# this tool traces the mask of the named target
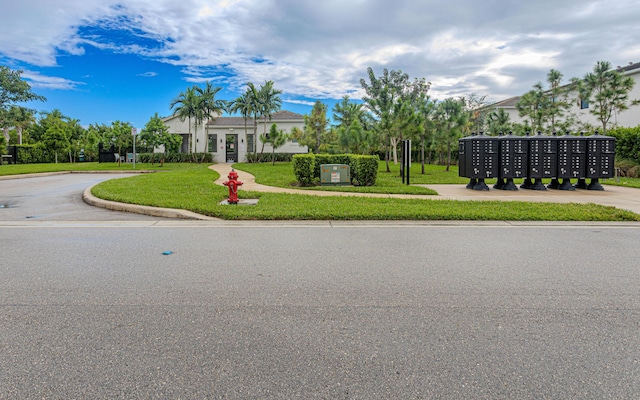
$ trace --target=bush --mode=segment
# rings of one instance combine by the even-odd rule
[[[36,143],[38,144],[17,145],[17,163],[25,164],[40,163],[51,163],[55,162],[55,154],[52,152],[47,152],[46,146],[42,143]],[[65,161],[69,157],[61,157],[59,161]]]
[[[608,131],[606,135],[616,137],[616,159],[621,160],[630,160],[640,164],[640,126],[632,128],[618,128]]]
[[[166,153],[165,158],[165,162],[170,163],[181,163],[198,162],[213,163],[213,156],[209,153]],[[138,156],[139,162],[144,163],[159,163],[163,156],[163,153],[139,153]]]
[[[293,156],[294,172],[296,179],[300,185],[305,186],[312,185],[314,181],[320,180],[321,176],[320,166],[326,164],[345,164],[349,166],[350,170],[352,184],[362,186],[371,186],[375,184],[377,176],[379,156],[375,156],[340,154],[301,154]]]
[[[308,186],[312,185],[314,178],[314,170],[315,158],[313,154],[297,154],[293,156],[293,162],[294,174],[298,183],[302,186]]]
[[[351,156],[351,180],[354,185],[363,186],[374,186],[377,178],[379,158],[378,156],[371,156],[357,155],[355,156]]]

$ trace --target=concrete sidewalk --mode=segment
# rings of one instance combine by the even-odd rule
[[[507,191],[491,189],[490,191],[477,191],[466,189],[465,185],[421,185],[437,191],[439,196],[378,194],[320,191],[272,187],[256,183],[254,176],[246,172],[237,170],[240,179],[243,183],[241,190],[262,192],[299,194],[323,196],[353,196],[386,198],[421,199],[437,200],[442,199],[469,201],[515,201],[565,203],[577,203],[584,204],[591,203],[620,208],[640,214],[640,189],[606,185],[604,191],[591,191],[585,190],[565,191],[557,190],[535,191],[529,190]],[[219,163],[209,167],[219,173],[221,177],[214,183],[222,185],[232,168],[230,164]]]

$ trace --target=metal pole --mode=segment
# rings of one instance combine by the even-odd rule
[[[406,140],[406,168],[406,174],[407,178],[406,179],[407,185],[410,185],[410,176],[411,156],[411,140]]]

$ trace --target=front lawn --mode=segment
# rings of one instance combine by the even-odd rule
[[[321,196],[250,192],[242,190],[238,193],[241,198],[257,198],[260,202],[255,206],[228,206],[218,204],[228,196],[227,188],[214,184],[220,175],[203,164],[187,164],[182,168],[169,170],[165,173],[146,174],[103,182],[93,188],[93,194],[98,197],[119,202],[185,209],[209,216],[232,220],[482,220],[541,221],[640,221],[640,215],[610,207],[596,205],[484,201],[470,202],[428,199],[398,199],[384,198]]]

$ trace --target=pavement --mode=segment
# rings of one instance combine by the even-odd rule
[[[300,194],[323,196],[350,196],[413,199],[477,201],[512,201],[535,202],[568,203],[575,203],[586,204],[591,203],[614,207],[631,211],[640,214],[640,189],[617,186],[606,185],[604,191],[581,190],[569,191],[555,190],[535,191],[529,190],[507,191],[492,189],[488,191],[476,191],[467,189],[465,185],[442,184],[420,185],[436,191],[439,196],[387,194],[356,193],[306,190],[272,187],[256,183],[253,175],[242,171],[236,171],[239,176],[239,180],[243,182],[240,190],[264,192]],[[221,177],[214,183],[222,185],[232,168],[230,164],[220,163],[209,167],[219,173]]]

